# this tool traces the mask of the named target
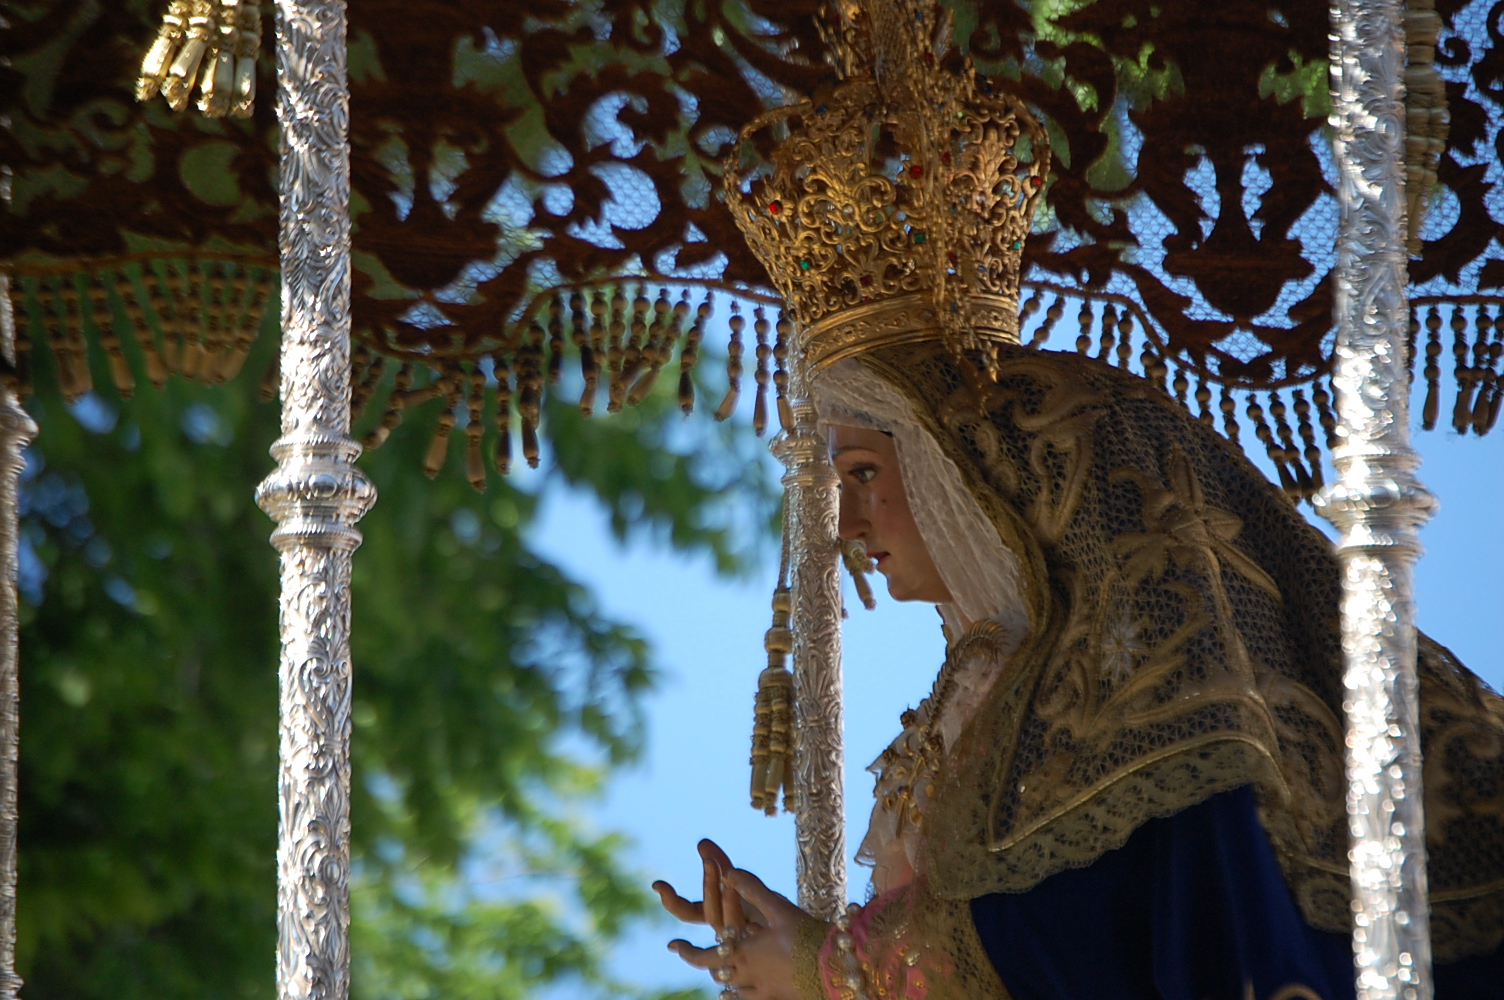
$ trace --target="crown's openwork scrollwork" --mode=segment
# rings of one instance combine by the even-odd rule
[[[816,368],[881,344],[939,339],[955,350],[984,350],[990,342],[1017,343],[1021,254],[1049,169],[1049,143],[1042,125],[1019,101],[979,76],[951,46],[949,16],[932,0],[891,0],[833,14],[842,84],[799,103],[764,113],[744,127],[724,173],[727,205],[803,333],[808,362]]]

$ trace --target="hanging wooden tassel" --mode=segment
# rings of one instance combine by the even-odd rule
[[[1271,391],[1269,411],[1274,420],[1278,436],[1280,458],[1290,470],[1295,479],[1299,498],[1309,498],[1312,494],[1312,480],[1302,461],[1290,426],[1286,419],[1287,407],[1279,391]]]
[[[1474,379],[1472,368],[1468,363],[1470,353],[1466,333],[1467,322],[1462,307],[1454,304],[1450,324],[1453,334],[1454,379],[1457,391],[1452,418],[1453,429],[1464,434],[1471,423],[1471,408]]]
[[[1176,364],[1172,384],[1174,397],[1186,411],[1190,412],[1187,396],[1189,388],[1189,381],[1183,365]]]
[[[1329,450],[1335,450],[1338,442],[1337,433],[1338,421],[1331,407],[1331,396],[1324,382],[1318,379],[1313,386],[1312,397],[1317,409],[1319,422],[1323,429],[1325,439]]]
[[[607,338],[607,370],[610,374],[610,381],[614,382],[617,374],[622,368],[626,335],[626,319],[628,303],[622,288],[618,286],[614,291],[610,304],[611,308],[610,319],[606,334]]]
[[[1489,356],[1489,341],[1494,322],[1483,304],[1477,307],[1472,363],[1474,387],[1476,393],[1472,406],[1463,418],[1467,427],[1480,435],[1480,415],[1486,415],[1488,400],[1494,388],[1496,378]]]
[[[207,325],[202,297],[202,269],[195,261],[188,261],[187,272],[183,279],[183,308],[186,321],[183,325],[183,341],[182,374],[191,380],[200,381],[205,359],[205,347],[203,341],[203,333]]]
[[[234,379],[240,371],[260,330],[274,286],[279,279],[279,272],[264,268],[256,268],[245,278],[236,277],[236,287],[239,292],[243,280],[246,289],[240,295],[245,304],[243,312],[235,322],[233,343],[230,354],[223,365],[223,378],[227,380]]]
[[[774,347],[775,368],[773,378],[776,392],[777,410],[781,429],[786,432],[793,432],[795,425],[795,420],[787,394],[789,379],[787,364],[789,353],[789,341],[792,334],[793,325],[786,315],[780,314],[776,327],[776,339]]]
[[[658,298],[653,304],[654,316],[648,330],[647,341],[642,353],[642,364],[647,367],[632,385],[626,400],[628,406],[640,405],[648,396],[656,384],[661,368],[671,358],[673,344],[677,339],[676,316],[681,317],[688,311],[687,302],[683,303],[683,311],[671,304],[667,288],[660,288]]]
[[[1236,413],[1236,402],[1229,387],[1223,384],[1219,402],[1219,407],[1223,417],[1223,424],[1224,434],[1231,443],[1241,446],[1240,437],[1240,428]]]
[[[1316,442],[1314,427],[1310,417],[1312,405],[1306,400],[1303,390],[1297,388],[1292,391],[1293,406],[1297,419],[1298,430],[1303,446],[1303,455],[1308,472],[1311,490],[1305,498],[1310,501],[1324,484],[1324,476],[1322,470],[1322,453]]]
[[[1031,347],[1040,348],[1047,342],[1055,326],[1063,315],[1065,299],[1058,295],[1045,312],[1045,317],[1035,331],[1030,342]]]
[[[1023,336],[1034,314],[1038,312],[1042,306],[1042,300],[1039,292],[1035,291],[1021,305],[1018,322],[1018,327],[1020,342],[1032,347],[1036,346],[1032,337],[1025,343]]]
[[[1091,334],[1094,318],[1091,308],[1090,300],[1083,300],[1078,311],[1078,336],[1075,344],[1078,355],[1086,357],[1091,345]]]
[[[1422,424],[1424,429],[1429,430],[1434,429],[1439,412],[1439,357],[1441,352],[1440,331],[1442,325],[1439,310],[1433,305],[1428,312],[1426,323],[1428,338],[1426,348],[1426,364],[1424,369],[1427,391],[1422,412]]]
[[[765,637],[767,667],[760,673],[754,707],[754,721],[751,754],[751,805],[769,815],[776,814],[781,794],[786,792],[792,772],[791,739],[793,724],[793,676],[785,664],[792,650],[792,632],[789,626],[791,610],[791,593],[786,583],[781,583],[772,596],[773,622]]]
[[[1111,364],[1111,357],[1114,346],[1117,323],[1117,317],[1116,308],[1110,303],[1103,305],[1100,336],[1098,347],[1097,359],[1107,364]]]
[[[79,292],[70,275],[59,279],[55,294],[55,310],[60,313],[59,322],[54,324],[50,338],[58,365],[60,387],[65,399],[71,402],[93,390],[93,383],[87,355],[87,345],[83,332],[83,316]]]
[[[1486,400],[1480,395],[1474,410],[1474,431],[1481,436],[1491,430],[1499,412],[1501,398],[1504,398],[1504,374],[1499,371],[1500,359],[1504,352],[1504,308],[1493,322],[1493,334],[1488,350],[1487,365],[1489,393]]]
[[[143,296],[138,293],[133,282],[125,271],[117,273],[114,285],[116,294],[124,304],[125,312],[131,323],[135,339],[142,352],[147,377],[157,389],[161,389],[165,384],[168,374],[165,364],[157,349],[155,332],[147,317]]]
[[[1203,375],[1198,377],[1197,387],[1194,396],[1196,400],[1198,409],[1198,420],[1209,428],[1215,429],[1215,422],[1211,406],[1212,393]]]
[[[740,391],[740,379],[743,371],[741,359],[743,351],[742,336],[746,321],[740,314],[740,303],[734,299],[731,306],[732,314],[728,322],[730,333],[727,352],[727,368],[728,390],[715,414],[716,421],[725,421],[732,415],[739,399]]]
[[[1297,500],[1300,495],[1299,485],[1293,477],[1283,460],[1283,452],[1277,443],[1264,415],[1264,408],[1258,403],[1256,394],[1249,392],[1246,410],[1247,415],[1254,424],[1256,435],[1265,448],[1266,452],[1276,468],[1281,487],[1287,497],[1293,501]]]
[[[627,329],[626,339],[622,348],[620,364],[614,368],[608,395],[608,412],[613,413],[621,411],[628,389],[636,377],[642,363],[642,348],[646,335],[646,324],[645,315],[650,305],[643,287],[639,286],[638,292],[632,303],[632,313]]]
[[[277,397],[280,390],[280,352],[275,352],[267,369],[263,376],[259,386],[259,398],[264,403],[270,402]]]
[[[469,390],[467,402],[466,451],[466,470],[468,482],[478,493],[486,490],[486,473],[482,451],[482,444],[484,436],[483,412],[486,378],[478,361],[468,374]]]
[[[435,434],[431,441],[423,463],[424,474],[431,480],[437,477],[447,459],[449,439],[457,420],[455,409],[459,404],[463,391],[462,372],[446,372],[432,383],[433,387],[445,396],[445,405],[438,418]]]
[[[497,402],[495,417],[497,440],[495,452],[495,464],[499,474],[505,476],[510,472],[512,458],[511,422],[512,394],[511,373],[504,355],[496,355],[494,361],[493,374],[497,384],[496,390]]]
[[[206,264],[205,282],[208,290],[208,324],[205,336],[205,355],[201,374],[206,381],[216,384],[224,381],[223,368],[232,348],[233,336],[233,311],[237,305],[230,279],[234,266],[227,262],[211,262]]]
[[[764,315],[764,308],[760,305],[754,309],[754,327],[756,343],[755,354],[756,364],[754,376],[756,384],[753,417],[754,432],[759,437],[763,435],[767,426],[767,391],[770,379],[769,362],[772,350],[771,346],[768,342],[769,323]]]
[[[1125,308],[1119,318],[1118,325],[1117,365],[1120,369],[1125,371],[1129,370],[1132,354],[1132,340],[1134,329],[1134,319],[1131,311]]]
[[[695,396],[692,373],[697,363],[700,346],[703,338],[704,328],[713,311],[710,296],[708,292],[696,310],[696,316],[687,335],[685,344],[680,354],[680,367],[678,389],[678,399],[681,410],[687,415],[693,411]]]
[[[121,340],[115,326],[109,300],[110,272],[102,271],[94,275],[89,287],[89,295],[92,319],[96,329],[100,345],[106,353],[110,365],[112,381],[122,399],[132,398],[136,385],[134,374],[123,352]]]
[[[1145,376],[1150,382],[1168,395],[1169,391],[1166,386],[1166,378],[1168,371],[1166,364],[1155,348],[1152,340],[1146,336],[1140,356],[1140,362]]]
[[[180,373],[182,368],[182,358],[181,331],[183,324],[178,312],[181,295],[175,270],[168,264],[161,262],[152,262],[155,266],[147,266],[144,272],[145,283],[150,294],[153,307],[159,317],[163,335],[162,352],[164,361],[170,373]]]
[[[560,382],[565,345],[563,337],[563,320],[564,302],[561,295],[556,295],[549,304],[548,343],[548,356],[546,381],[548,385],[556,385]]]
[[[584,330],[575,334],[583,341],[580,352],[581,368],[584,385],[579,405],[582,414],[588,418],[594,412],[600,375],[600,364],[605,355],[603,348],[606,331],[609,326],[609,307],[603,290],[597,288],[592,294],[589,308],[590,318]],[[577,324],[584,317],[577,314]]]
[[[518,410],[520,418],[522,452],[524,459],[530,468],[538,468],[540,450],[537,432],[541,420],[542,358],[543,330],[534,324],[530,327],[528,339],[518,351],[516,356],[517,368]]]
[[[393,389],[387,400],[386,406],[380,423],[365,436],[362,443],[365,450],[369,451],[379,447],[387,440],[391,433],[402,421],[403,400],[413,381],[413,365],[403,361],[395,377]]]
[[[597,375],[595,357],[589,334],[589,321],[584,294],[575,290],[569,297],[571,340],[579,358],[581,375],[584,385],[580,406],[581,412],[588,417],[592,413]]]
[[[357,373],[352,385],[352,421],[363,415],[366,406],[380,381],[385,369],[385,356],[371,351],[361,343],[356,345],[352,358],[352,372]]]

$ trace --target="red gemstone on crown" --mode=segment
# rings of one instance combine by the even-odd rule
[[[923,176],[923,169],[921,165],[916,164],[909,167],[910,176],[917,179]]]
[[[775,200],[768,204],[768,211],[772,214],[776,215],[781,213],[782,207],[781,202]]]

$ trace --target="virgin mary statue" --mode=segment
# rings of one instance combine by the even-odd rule
[[[811,396],[841,480],[840,535],[865,547],[895,598],[936,603],[946,623],[946,656],[930,696],[901,719],[902,731],[874,765],[876,801],[859,857],[872,866],[872,895],[833,924],[811,918],[704,842],[705,899],[693,904],[662,882],[656,886],[670,912],[717,929],[714,947],[670,946],[747,1000],[984,1000],[1340,1000],[1354,996],[1339,622],[1340,576],[1331,544],[1237,449],[1144,379],[1090,358],[1017,346],[1018,261],[1049,158],[1046,132],[1016,100],[990,92],[949,49],[936,6],[895,2],[851,14],[829,39],[846,79],[841,88],[752,122],[727,168],[727,203],[796,317]],[[1421,636],[1419,660],[1432,935],[1440,1000],[1504,996],[1504,702],[1439,644]]]

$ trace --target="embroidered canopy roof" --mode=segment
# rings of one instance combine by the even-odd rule
[[[685,405],[709,307],[694,308],[711,289],[777,308],[769,282],[723,207],[718,176],[739,127],[764,109],[828,90],[836,77],[824,59],[815,0],[536,1],[360,0],[349,8],[357,404],[387,392],[389,429],[404,406],[441,395],[479,415],[490,393],[515,394],[526,430],[565,352],[586,347],[585,381],[609,386],[609,408],[645,394],[678,345]],[[1241,389],[1263,440],[1293,491],[1308,492],[1320,473],[1315,425],[1333,426],[1324,384],[1333,339],[1330,282],[1337,222],[1327,100],[1328,5],[1305,1],[977,0],[954,4],[956,38],[991,85],[1019,95],[1048,127],[1054,164],[1024,257],[1024,339],[1079,349],[1158,379],[1210,421],[1218,404],[1228,433]],[[134,100],[135,77],[161,17],[157,0],[3,0],[0,157],[13,176],[0,251],[13,270],[23,385],[31,379],[26,355],[49,346],[65,393],[89,389],[88,344],[107,353],[120,388],[175,372],[214,382],[238,371],[276,278],[276,128],[269,99],[247,120],[205,118]],[[1504,53],[1497,2],[1441,0],[1432,75],[1427,14],[1416,4],[1409,19],[1413,209],[1424,209],[1410,264],[1415,327],[1424,332],[1425,420],[1483,433],[1497,419],[1504,310],[1498,147],[1504,116]],[[1449,328],[1455,391],[1439,387],[1443,327]],[[766,321],[757,325],[759,386],[772,353]],[[734,319],[731,369],[738,380],[743,320]],[[262,94],[271,92],[273,65],[262,55]]]

